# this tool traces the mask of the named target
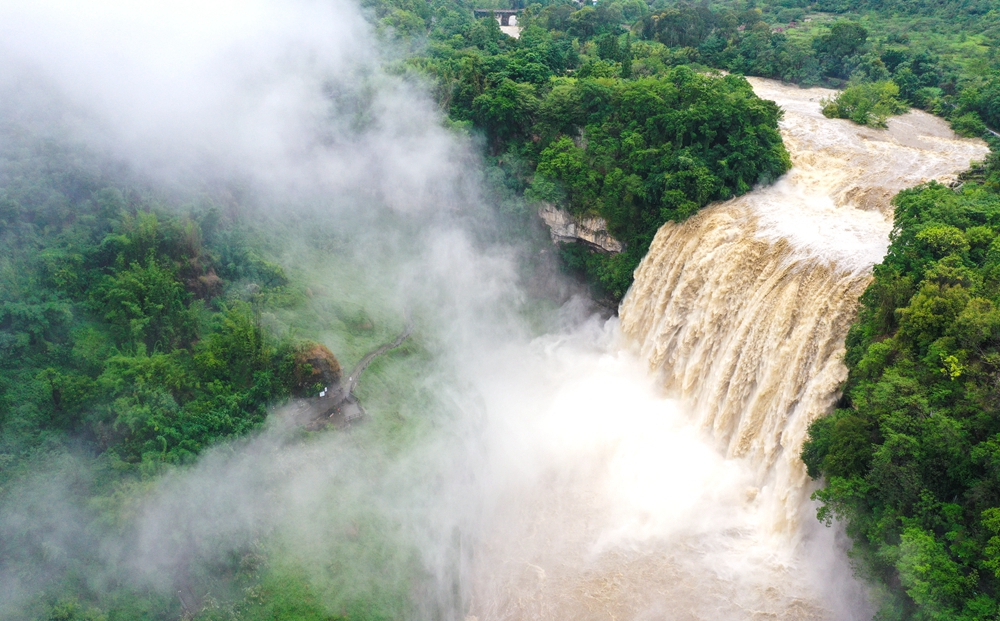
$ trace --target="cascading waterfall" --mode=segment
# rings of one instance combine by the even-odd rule
[[[710,430],[729,457],[748,457],[762,485],[772,482],[768,474],[775,469],[775,499],[766,493],[761,500],[777,500],[786,512],[774,511],[775,528],[793,529],[806,479],[797,451],[809,422],[830,408],[846,372],[840,359],[851,316],[868,280],[866,273],[796,258],[789,242],[771,242],[754,237],[753,219],[746,209],[715,210],[687,226],[662,230],[640,270],[635,288],[623,306],[622,327],[641,344],[642,355],[662,374],[665,387],[690,407],[702,426]]]
[[[942,120],[918,110],[890,121],[889,130],[876,130],[821,116],[819,100],[835,93],[821,89],[800,89],[758,79],[751,81],[759,96],[776,101],[786,111],[780,129],[793,161],[793,170],[776,184],[706,210],[681,225],[669,223],[660,229],[620,310],[622,331],[637,344],[645,361],[661,375],[665,389],[688,407],[729,456],[748,459],[772,509],[773,528],[794,532],[808,485],[804,466],[798,456],[809,423],[830,409],[847,372],[842,362],[845,337],[872,269],[886,252],[892,217],[890,200],[897,191],[932,179],[946,181],[987,152],[980,141],[957,138]]]
[[[505,476],[470,559],[469,619],[846,619],[870,617],[862,587],[853,581],[837,530],[818,525],[807,497],[812,488],[798,454],[809,423],[832,407],[847,371],[842,362],[845,337],[874,265],[885,253],[891,228],[891,197],[900,189],[933,179],[945,181],[987,152],[982,142],[957,138],[940,119],[918,111],[890,120],[889,130],[876,130],[822,117],[819,102],[833,91],[791,87],[767,80],[750,80],[760,97],[776,100],[786,112],[780,127],[795,167],[776,184],[708,208],[681,224],[666,223],[659,231],[620,309],[620,324],[610,323],[603,336],[611,343],[602,355],[567,342],[541,342],[549,368],[535,380],[559,386],[551,400],[507,423],[522,431],[522,475],[505,463]],[[515,453],[510,441],[495,452]]]

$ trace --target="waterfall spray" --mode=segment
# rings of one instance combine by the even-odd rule
[[[800,89],[758,79],[752,82],[759,96],[776,100],[786,112],[780,128],[793,160],[793,170],[775,185],[708,209],[683,224],[667,223],[658,233],[621,308],[622,331],[635,342],[647,363],[661,375],[665,389],[688,407],[729,457],[748,457],[764,495],[759,501],[772,503],[772,527],[795,534],[802,505],[811,489],[799,453],[809,422],[829,411],[848,372],[842,361],[846,333],[855,314],[858,298],[870,281],[872,267],[886,252],[891,224],[891,197],[900,190],[932,179],[947,181],[987,151],[981,141],[958,138],[937,118],[917,110],[891,121],[888,131],[870,129],[846,121],[823,118],[817,101],[833,93],[822,89]]]
[[[819,100],[833,93],[822,89],[801,89],[754,78],[755,91],[785,108],[781,129],[795,167],[776,184],[708,208],[681,224],[668,223],[659,230],[620,309],[620,325],[610,324],[611,352],[584,369],[575,355],[574,380],[564,382],[557,396],[531,422],[544,425],[551,465],[545,476],[514,487],[478,555],[480,571],[471,608],[480,619],[860,619],[869,616],[861,587],[852,581],[845,555],[836,548],[837,530],[821,527],[812,516],[811,484],[798,455],[810,422],[832,409],[847,372],[843,364],[844,340],[875,263],[884,255],[891,229],[891,197],[901,189],[934,179],[947,181],[987,151],[980,141],[957,138],[941,120],[919,111],[891,120],[889,130],[875,130],[821,116]],[[653,371],[653,386],[639,381],[644,367]]]

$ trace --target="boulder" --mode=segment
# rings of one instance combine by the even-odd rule
[[[310,342],[301,346],[295,357],[296,366],[295,371],[296,386],[297,392],[306,393],[310,391],[318,384],[325,386],[331,386],[339,383],[342,374],[342,370],[339,362],[331,351],[324,345]]]

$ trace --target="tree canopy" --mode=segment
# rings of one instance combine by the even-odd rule
[[[42,167],[23,169],[0,186],[4,217],[0,229],[0,444],[8,456],[28,449],[48,432],[60,430],[93,438],[98,451],[107,451],[123,462],[155,468],[156,464],[185,462],[219,438],[243,433],[262,422],[267,404],[288,394],[293,384],[293,344],[275,339],[259,322],[260,307],[281,298],[287,280],[281,267],[264,259],[247,244],[237,228],[219,226],[219,209],[210,205],[183,216],[125,189],[105,185],[101,178],[82,176],[57,154],[49,153]]]
[[[875,268],[875,278],[861,299],[861,312],[847,339],[848,381],[836,412],[813,423],[802,455],[812,477],[824,477],[827,485],[815,495],[822,502],[821,519],[843,519],[855,543],[855,554],[869,576],[890,587],[893,598],[884,605],[887,618],[916,619],[986,619],[1000,613],[1000,471],[996,466],[996,449],[1000,444],[1000,394],[996,381],[1000,360],[1000,177],[995,154],[987,167],[971,175],[959,191],[934,183],[901,192],[895,199],[895,225],[887,258]]]

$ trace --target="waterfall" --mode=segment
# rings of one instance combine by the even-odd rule
[[[532,379],[555,393],[507,424],[522,438],[492,447],[495,454],[516,455],[496,467],[503,475],[480,534],[470,542],[468,620],[509,619],[843,620],[871,618],[863,587],[852,578],[841,531],[818,524],[808,497],[813,487],[798,456],[809,422],[831,410],[847,372],[842,360],[844,340],[874,266],[885,253],[892,227],[890,199],[898,190],[934,179],[946,182],[986,152],[983,142],[956,137],[942,120],[917,110],[891,120],[886,131],[822,117],[820,100],[835,93],[752,79],[755,92],[786,110],[780,128],[794,168],[777,183],[705,209],[683,223],[666,223],[658,232],[620,309],[620,319],[606,327],[600,347],[550,338],[539,343],[541,364]]]
[[[751,82],[760,97],[774,100],[786,111],[780,128],[794,167],[780,182],[707,209],[682,224],[667,223],[659,231],[620,310],[621,326],[670,395],[684,403],[729,457],[747,459],[755,471],[757,484],[768,492],[761,500],[772,504],[772,528],[794,532],[810,486],[799,454],[809,423],[830,410],[848,373],[842,361],[846,333],[855,315],[858,299],[870,281],[872,267],[884,256],[892,226],[891,197],[900,190],[934,179],[946,182],[986,152],[982,141],[957,138],[942,120],[917,110],[891,120],[886,131],[822,117],[819,101],[835,92],[786,86],[756,78]]]

